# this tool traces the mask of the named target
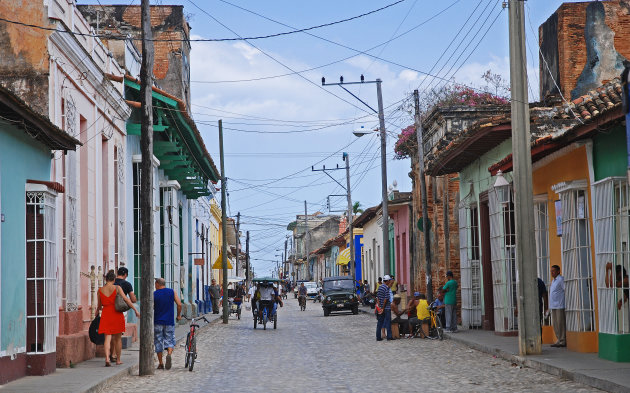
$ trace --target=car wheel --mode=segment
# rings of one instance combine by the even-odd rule
[[[352,310],[353,314],[356,315],[359,313],[358,305],[355,305]]]
[[[323,309],[324,315],[325,317],[329,316],[330,312],[331,311],[327,308],[325,308]]]

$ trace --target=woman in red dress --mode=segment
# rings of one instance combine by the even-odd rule
[[[101,318],[98,333],[105,334],[104,348],[106,357],[105,366],[108,367],[111,365],[109,356],[110,352],[110,346],[113,345],[116,353],[116,365],[123,364],[120,360],[122,347],[122,334],[125,330],[125,326],[124,313],[116,311],[115,304],[116,295],[120,294],[128,305],[134,310],[138,318],[140,314],[125,294],[120,286],[114,285],[116,277],[114,270],[109,270],[105,277],[106,283],[103,287],[99,288],[98,295],[98,299],[97,314],[102,308]]]

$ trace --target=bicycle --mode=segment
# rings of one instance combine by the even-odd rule
[[[194,363],[197,356],[196,343],[196,330],[200,326],[194,322],[199,320],[203,320],[208,323],[211,323],[204,316],[195,319],[194,316],[192,319],[182,316],[182,318],[191,321],[190,327],[190,331],[187,335],[185,347],[186,348],[185,363],[185,368],[188,368],[191,373],[193,371]]]
[[[443,329],[441,320],[434,301],[428,308],[429,312],[429,337],[436,339],[443,340]]]

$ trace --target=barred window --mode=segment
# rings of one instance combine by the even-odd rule
[[[551,283],[549,245],[549,230],[548,201],[546,193],[545,195],[536,196],[534,199],[534,212],[535,234],[537,269],[538,276],[545,284],[545,285],[548,290]],[[550,321],[546,319],[543,324],[548,325]],[[543,310],[540,311],[542,314]]]
[[[491,260],[492,270],[495,328],[499,332],[513,331],[518,329],[517,318],[517,277],[515,251],[515,226],[513,196],[511,189],[509,195],[509,200],[506,204],[500,202],[495,188],[491,188],[488,192],[489,202],[490,224]]]
[[[161,258],[161,276],[166,280],[166,286],[173,289],[179,293],[179,281],[178,277],[180,263],[179,236],[179,219],[176,187],[170,185],[161,188],[160,203],[161,218],[160,222]]]
[[[55,205],[56,193],[41,185],[27,184],[26,201],[26,274],[27,296],[27,341],[26,345],[28,353],[50,353],[56,350],[57,317],[56,287],[56,271],[55,214]]]
[[[461,289],[462,315],[462,326],[472,328],[481,326],[481,317],[482,313],[481,306],[481,281],[479,236],[478,213],[478,209],[476,204],[471,204],[465,199],[460,203],[459,212],[459,226]]]
[[[562,257],[565,287],[567,330],[579,332],[596,331],[593,296],[593,285],[588,204],[587,181],[580,181],[564,182],[554,186],[554,191],[559,192],[562,208]]]
[[[613,334],[630,334],[630,318],[628,274],[630,270],[630,252],[629,248],[630,238],[629,230],[630,224],[630,192],[627,181],[623,178],[608,178],[594,184],[594,229],[596,237],[596,258],[598,302],[599,332]]]

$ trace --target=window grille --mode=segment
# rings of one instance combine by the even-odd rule
[[[558,184],[554,190],[559,193],[562,206],[562,258],[565,283],[565,291],[567,330],[581,332],[592,331],[596,330],[594,315],[592,270],[589,221],[587,185],[585,181]]]
[[[548,202],[546,194],[541,196],[535,197],[534,204],[534,213],[535,235],[536,248],[537,268],[538,277],[544,282],[548,291],[551,281],[549,247]],[[543,324],[548,324],[549,321],[545,320]],[[544,310],[540,310],[541,314]]]
[[[479,232],[478,219],[478,209],[476,205],[470,204],[465,200],[460,203],[459,212],[459,226],[461,289],[462,315],[462,326],[467,327],[481,327],[481,290]]]
[[[27,340],[26,347],[28,353],[50,353],[56,350],[57,311],[56,294],[56,269],[55,216],[55,204],[56,194],[50,191],[26,191],[26,274],[27,296]]]
[[[161,188],[161,212],[162,216],[160,221],[161,255],[162,259],[161,264],[162,276],[166,282],[166,286],[179,293],[179,281],[178,276],[180,263],[179,238],[179,220],[177,198],[177,190],[171,186]]]
[[[492,187],[488,193],[489,201],[490,227],[491,259],[493,286],[495,330],[499,332],[513,331],[518,329],[516,309],[517,305],[517,275],[515,253],[515,229],[513,195],[511,189],[509,195],[509,202],[505,204],[499,202],[496,190]]]
[[[594,221],[597,279],[599,327],[599,332],[611,334],[630,334],[630,312],[628,294],[629,290],[627,275],[630,270],[629,230],[630,222],[630,192],[627,181],[623,178],[608,178],[594,184]]]

